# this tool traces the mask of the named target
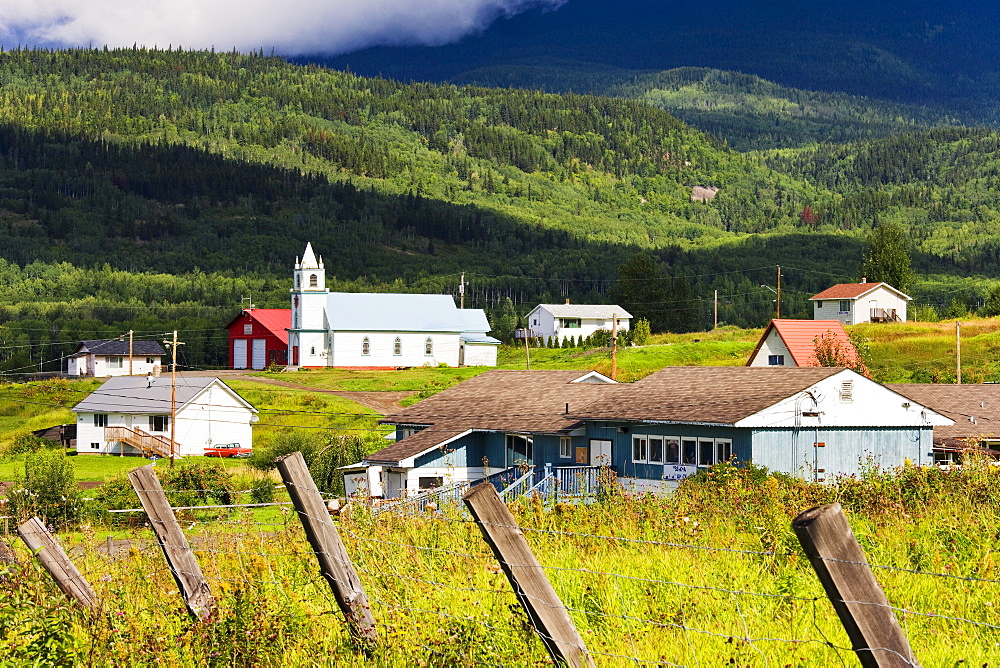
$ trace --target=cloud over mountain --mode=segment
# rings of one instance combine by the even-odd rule
[[[534,7],[555,8],[567,0],[363,0],[294,0],[286,3],[267,0],[8,0],[0,4],[0,38],[8,47],[17,43],[44,46],[131,46],[134,42],[145,46],[231,49],[250,50],[258,48],[273,49],[288,55],[311,52],[342,53],[374,45],[445,44],[482,29],[499,16],[510,16]]]

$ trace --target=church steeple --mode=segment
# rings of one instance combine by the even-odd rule
[[[329,292],[325,285],[325,271],[322,257],[317,258],[310,241],[306,247],[301,259],[296,258],[293,273],[293,286],[291,290],[292,314],[292,326],[289,332],[290,359],[296,364],[304,366],[325,366],[326,333],[326,308]]]
[[[300,263],[296,257],[296,269],[323,269],[322,257],[317,262],[317,259],[310,242],[308,242]]]

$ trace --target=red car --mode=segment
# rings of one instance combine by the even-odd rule
[[[242,448],[239,443],[229,443],[227,444],[221,444],[205,448],[205,456],[228,457],[244,458],[249,457],[252,452],[251,448]]]

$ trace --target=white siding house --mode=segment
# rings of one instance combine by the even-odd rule
[[[835,285],[809,298],[814,303],[814,320],[837,320],[846,325],[852,325],[870,322],[905,322],[907,317],[907,304],[912,298],[885,283],[867,283],[863,278],[861,283]]]
[[[323,261],[317,258],[309,243],[300,262],[296,260],[292,295],[292,324],[288,336],[289,358],[292,366],[315,368],[329,367],[390,369],[399,367],[480,365],[495,366],[499,341],[486,334],[491,328],[482,309],[457,309],[452,296],[437,294],[352,293],[329,292],[326,288]]]
[[[171,380],[167,377],[132,377],[111,378],[71,410],[77,414],[77,453],[82,454],[149,454],[164,446],[169,453],[171,401]],[[251,423],[256,422],[256,409],[218,378],[177,378],[176,395],[176,455],[203,455],[206,447],[227,443],[237,443],[246,448],[252,447]],[[141,445],[153,442],[153,449]]]
[[[632,315],[619,305],[573,305],[568,302],[564,304],[539,304],[527,316],[527,335],[532,338],[538,337],[547,339],[554,336],[560,344],[566,337],[581,337],[586,338],[600,330],[612,331],[613,319],[617,317],[619,331],[629,330]],[[525,336],[522,331],[519,336]]]
[[[67,360],[67,375],[72,376],[93,376],[97,377],[112,376],[158,374],[161,367],[161,360],[167,353],[159,342],[142,340],[134,341],[131,346],[128,341],[115,339],[111,340],[89,340],[81,342]]]

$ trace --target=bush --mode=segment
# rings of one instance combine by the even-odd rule
[[[633,344],[639,346],[645,345],[648,341],[651,335],[651,330],[649,321],[644,318],[639,318],[630,330]]]
[[[275,498],[275,484],[270,478],[264,477],[255,479],[250,488],[250,497],[252,503],[272,503]]]
[[[275,461],[278,457],[298,451],[302,453],[307,465],[324,445],[323,435],[299,430],[279,433],[269,445],[254,448],[253,452],[247,460],[249,466],[264,471],[274,470],[276,466]]]
[[[7,493],[6,513],[22,521],[37,515],[45,524],[59,528],[75,524],[83,516],[84,504],[76,484],[74,463],[58,450],[43,450],[26,455],[24,477],[15,481],[14,485]]]
[[[346,436],[348,437],[335,437],[309,464],[310,472],[320,491],[339,496],[345,496],[344,474],[339,467],[357,463],[372,451],[367,442],[359,437]]]
[[[17,435],[13,440],[10,446],[5,449],[4,456],[12,456],[37,452],[52,445],[52,443],[44,439],[35,436],[29,432]]]

